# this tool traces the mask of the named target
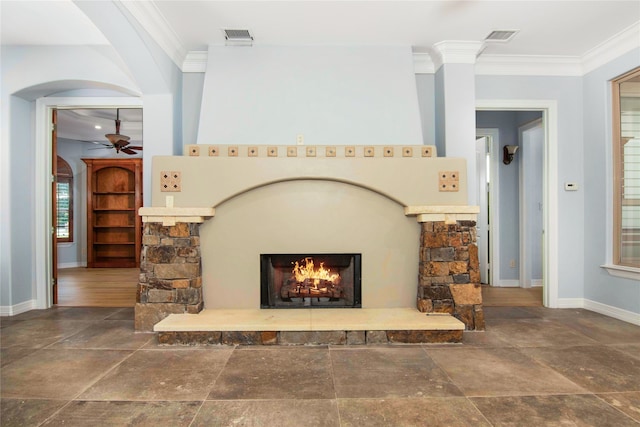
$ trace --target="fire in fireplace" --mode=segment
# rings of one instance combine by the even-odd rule
[[[361,254],[261,254],[261,308],[337,308],[341,307],[354,308],[361,308]]]

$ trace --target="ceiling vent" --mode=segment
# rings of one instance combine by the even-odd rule
[[[519,30],[493,30],[485,39],[486,42],[509,42],[516,35]]]
[[[227,46],[228,45],[236,45],[251,46],[253,42],[253,37],[248,29],[223,29],[223,31]]]

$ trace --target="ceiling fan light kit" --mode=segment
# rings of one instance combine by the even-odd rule
[[[121,122],[119,118],[119,109],[116,109],[116,115],[115,126],[116,128],[115,133],[105,134],[105,136],[116,150],[117,154],[121,151],[127,154],[133,155],[138,154],[133,150],[142,150],[142,146],[128,146],[129,144],[130,137],[125,135],[120,135],[120,126]]]

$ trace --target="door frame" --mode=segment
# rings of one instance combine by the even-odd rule
[[[490,142],[489,151],[490,160],[489,181],[489,202],[488,206],[489,226],[489,240],[488,255],[490,266],[490,276],[489,281],[491,286],[496,287],[500,286],[499,278],[500,264],[500,245],[496,244],[499,240],[499,207],[499,176],[498,172],[499,162],[499,129],[495,128],[476,128],[476,136],[485,137],[489,138]],[[481,210],[488,207],[479,206]]]
[[[51,307],[53,302],[53,240],[51,231],[53,226],[52,219],[52,187],[51,183],[53,155],[52,150],[51,116],[54,109],[104,108],[143,108],[143,100],[139,97],[44,97],[36,99],[35,118],[35,146],[34,161],[35,169],[34,174],[35,212],[43,212],[43,216],[37,215],[34,226],[35,240],[34,256],[36,261],[34,267],[36,298],[36,309],[44,309]]]
[[[558,308],[559,279],[558,250],[559,243],[558,234],[558,218],[559,214],[558,205],[558,109],[556,100],[491,99],[476,100],[476,111],[542,111],[542,120],[544,125],[543,184],[543,303],[545,307]]]

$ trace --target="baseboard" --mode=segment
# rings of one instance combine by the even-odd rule
[[[530,283],[530,286],[533,287],[542,287],[543,285],[543,280],[541,279],[532,279]]]
[[[520,285],[519,280],[500,280],[496,286],[499,287],[520,287]]]
[[[16,304],[12,306],[0,306],[0,316],[11,316],[35,309],[37,305],[37,300],[29,300],[24,302]]]
[[[636,325],[640,325],[640,314],[636,313],[616,307],[604,304],[594,301],[582,298],[558,298],[558,308],[581,308],[592,311]]]
[[[584,298],[558,298],[557,307],[558,308],[584,308]]]
[[[75,268],[82,267],[86,267],[86,262],[70,262],[68,263],[58,263],[58,269]]]

